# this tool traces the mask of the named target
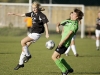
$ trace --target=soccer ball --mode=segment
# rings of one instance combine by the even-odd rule
[[[53,40],[48,40],[50,41],[47,41],[45,46],[46,46],[47,49],[52,50],[55,46],[55,44]]]

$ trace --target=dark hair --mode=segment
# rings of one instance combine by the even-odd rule
[[[74,11],[77,15],[78,16],[78,20],[81,20],[84,15],[82,11],[76,8],[75,7]]]

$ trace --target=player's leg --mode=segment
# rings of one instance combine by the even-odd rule
[[[27,42],[27,46],[29,47],[33,42],[34,41],[29,41],[31,42]]]
[[[53,54],[52,57],[52,58],[56,64],[62,72],[62,75],[67,75],[69,73],[73,72],[73,70],[65,60],[66,59],[61,58],[61,54],[64,54],[66,50],[66,48],[64,46],[60,48],[56,48],[56,49]]]
[[[96,29],[95,31],[96,39],[96,49],[99,50],[99,30]]]
[[[66,56],[69,56],[69,54],[68,54],[70,50],[71,46],[69,46],[65,53]]]
[[[21,40],[22,50],[23,51],[24,51],[26,56],[30,56],[30,53],[29,52],[27,43],[33,41],[33,39],[32,39],[28,36],[26,37],[25,38]]]
[[[75,41],[75,40],[74,38],[71,42],[71,48],[73,52],[76,57],[78,56],[78,54],[76,50]]]
[[[32,27],[27,27],[28,34],[26,35],[30,35],[31,33],[30,34],[31,28]],[[31,42],[27,42],[27,43],[28,48],[33,42],[34,41],[29,41]]]
[[[65,53],[66,56],[69,56],[69,54],[68,54],[71,48],[71,44],[67,49]]]
[[[25,66],[23,66],[25,61],[26,63],[31,57],[31,55],[28,49],[29,44],[27,47],[27,42],[29,42],[34,41],[34,42],[39,39],[41,34],[33,33],[31,34],[28,35],[28,36],[21,40],[22,50],[22,52],[20,56],[19,63],[14,69],[14,70],[18,70],[20,68]]]
[[[29,62],[27,61],[31,58],[31,54],[29,52],[28,48],[34,41],[34,43],[40,38],[41,34],[35,33],[31,33],[27,36],[33,40],[27,41],[26,45],[27,43],[26,47],[23,45],[25,45],[25,43],[23,39],[22,42],[22,47],[24,47],[26,48],[22,48],[25,49],[26,53],[26,55],[24,59],[25,64],[27,62]]]
[[[71,41],[71,48],[73,52],[76,57],[78,56],[78,54],[76,50],[75,41],[75,35],[74,35]]]
[[[14,69],[14,70],[18,70],[19,68],[24,67],[24,59],[26,56],[26,54],[29,58],[31,55],[30,54],[26,43],[29,41],[30,41],[34,40],[32,39],[31,38],[27,36],[26,38],[25,36],[25,38],[21,40],[22,50],[22,52],[20,56],[19,63]]]
[[[19,68],[23,68],[24,66],[23,62],[24,63],[23,61],[25,56],[25,52],[24,54],[23,50],[20,56],[19,62],[15,68],[14,69],[14,70],[18,70]]]

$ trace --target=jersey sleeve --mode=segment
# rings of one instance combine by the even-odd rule
[[[31,12],[27,13],[25,13],[26,18],[27,17],[31,17]]]
[[[44,15],[40,18],[42,18],[43,24],[48,23],[49,22],[46,16]]]
[[[66,20],[65,20],[61,22],[60,25],[64,26],[66,24]]]

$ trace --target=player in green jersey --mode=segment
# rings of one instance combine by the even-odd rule
[[[74,35],[71,40],[71,43],[67,50],[66,49],[65,55],[68,56],[70,55],[68,54],[70,50],[72,50],[73,54],[77,57],[80,55],[78,54],[76,49],[75,42],[76,35]],[[80,22],[79,20],[78,25],[81,25],[81,21]],[[73,14],[71,11],[70,16]],[[70,20],[70,17],[69,18]],[[63,33],[63,30],[62,31]]]
[[[73,14],[72,12],[71,19],[69,20],[65,20],[61,22],[61,23],[56,26],[56,31],[59,32],[60,32],[59,26],[62,25],[63,27],[63,31],[62,35],[61,40],[59,43],[52,56],[52,58],[56,64],[60,69],[62,73],[62,75],[67,75],[68,73],[72,73],[73,71],[73,70],[70,65],[66,62],[64,58],[61,58],[61,54],[64,54],[67,49],[70,45],[72,37],[75,35],[78,29],[78,21],[82,19],[83,15],[83,12],[82,11],[78,9],[74,9]]]

